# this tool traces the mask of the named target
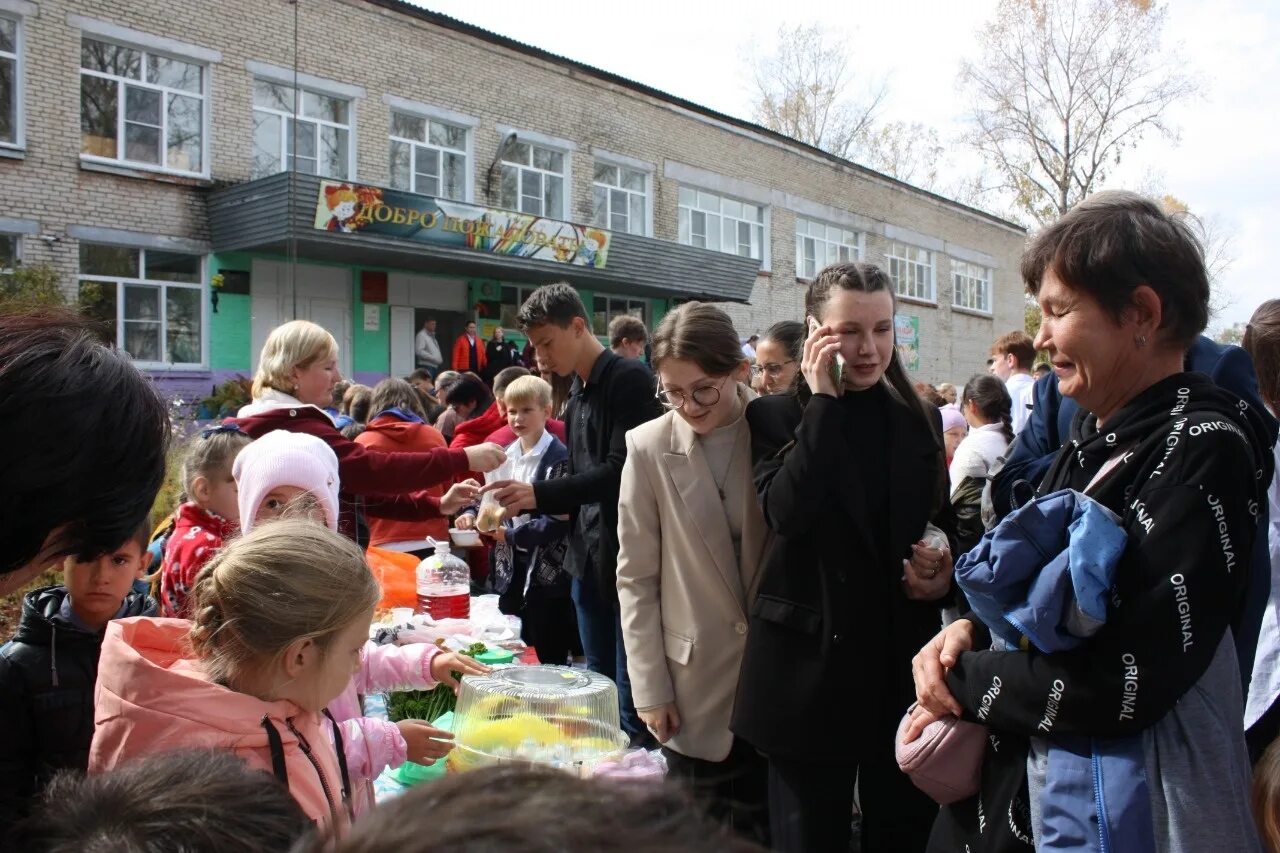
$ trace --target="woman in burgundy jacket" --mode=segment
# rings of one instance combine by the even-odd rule
[[[344,437],[321,407],[329,403],[333,386],[339,379],[337,342],[325,329],[309,321],[295,320],[274,329],[264,345],[253,385],[253,401],[240,410],[235,422],[254,439],[274,430],[304,432],[324,440],[338,456],[343,501],[340,528],[345,534],[355,536],[354,498],[363,499],[366,515],[395,520],[418,520],[451,514],[474,500],[475,487],[461,484],[440,498],[428,495],[425,490],[469,471],[489,472],[506,460],[504,450],[496,444],[481,444],[462,450],[440,449],[423,452],[386,452],[370,450]]]

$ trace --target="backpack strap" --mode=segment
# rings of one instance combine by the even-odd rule
[[[322,713],[329,720],[332,730],[336,753],[340,771],[342,785],[341,792],[342,800],[350,818],[354,820],[354,814],[351,799],[351,786],[343,739],[339,725],[329,710],[325,708]]]
[[[288,789],[289,785],[287,769],[281,737],[267,715],[264,714],[261,719],[261,724],[267,735],[274,776]]]

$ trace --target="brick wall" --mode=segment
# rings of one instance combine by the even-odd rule
[[[844,210],[866,226],[868,260],[882,262],[886,226],[904,228],[994,259],[993,316],[981,317],[950,310],[950,257],[945,250],[935,253],[938,306],[904,305],[903,310],[921,317],[921,378],[961,380],[982,367],[991,339],[1022,324],[1022,297],[1015,267],[1024,237],[1020,231],[858,170],[842,166],[797,147],[723,123],[618,84],[359,0],[301,0],[298,18],[299,70],[366,89],[354,106],[358,180],[387,185],[390,112],[384,93],[475,116],[472,166],[477,203],[497,203],[485,194],[486,172],[501,142],[500,125],[572,140],[569,219],[590,221],[593,147],[653,163],[654,237],[675,241],[678,180],[668,176],[671,166],[714,173],[770,195],[769,271],[758,278],[750,306],[727,306],[744,336],[781,319],[800,319],[804,288],[794,272],[796,206],[815,205]],[[82,169],[79,159],[79,32],[67,22],[72,13],[220,51],[223,59],[211,68],[211,176],[214,182],[240,182],[249,179],[252,141],[252,79],[246,61],[293,66],[294,8],[277,0],[122,0],[40,0],[37,16],[26,19],[26,151],[24,160],[0,159],[0,174],[9,202],[5,216],[40,220],[43,231],[63,235],[68,225],[99,225],[207,241],[202,189],[156,177],[126,177]],[[76,274],[77,249],[70,238],[49,246],[36,239],[24,241],[27,261],[54,263],[70,283]]]

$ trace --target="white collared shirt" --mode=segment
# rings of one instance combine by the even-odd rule
[[[523,450],[522,440],[518,438],[506,448],[508,461],[496,471],[486,474],[486,482],[492,482],[498,479],[509,479],[523,483],[532,484],[544,456],[554,439],[550,431],[544,428],[543,434],[535,446],[528,453]],[[531,519],[527,513],[512,519],[512,525],[518,527]]]

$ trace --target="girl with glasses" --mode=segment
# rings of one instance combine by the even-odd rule
[[[622,628],[637,713],[664,748],[672,776],[685,781],[712,805],[713,814],[742,836],[765,841],[766,765],[753,748],[729,730],[758,572],[768,533],[751,482],[751,440],[743,412],[756,395],[744,384],[750,374],[731,319],[713,305],[691,302],[666,315],[653,336],[652,359],[658,381],[657,396],[667,413],[627,433],[627,456],[621,479],[617,578]]]
[[[782,321],[771,326],[758,343],[756,349],[756,361],[753,367],[753,387],[762,394],[777,394],[792,391],[798,379],[802,346],[806,335],[804,325],[795,321]]]

